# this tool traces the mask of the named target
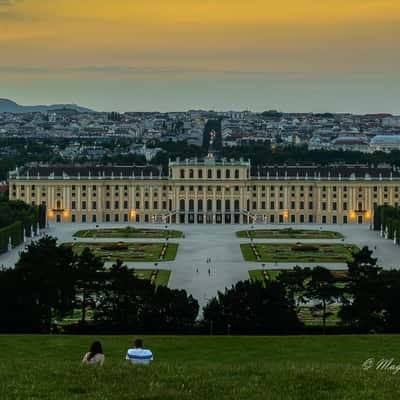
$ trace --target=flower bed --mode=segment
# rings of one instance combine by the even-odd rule
[[[291,248],[293,250],[291,251],[306,252],[315,252],[320,250],[319,246],[310,244],[297,244]]]

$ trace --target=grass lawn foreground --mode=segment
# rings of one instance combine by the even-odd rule
[[[252,229],[241,231],[236,232],[237,237],[242,238],[267,239],[341,239],[345,237],[341,233],[333,231],[320,230],[310,229],[302,229],[284,228],[282,229]]]
[[[73,250],[76,254],[80,254],[86,246],[91,250],[105,262],[114,262],[119,259],[125,262],[150,262],[171,261],[175,259],[177,252],[178,244],[174,243],[168,243],[167,251],[164,258],[160,261],[160,256],[164,243],[126,243],[122,242],[114,243],[100,243],[78,242],[65,244],[72,246]]]
[[[0,398],[6,400],[34,399],[47,400],[178,400],[278,400],[334,400],[338,399],[355,400],[377,399],[382,400],[393,400],[400,396],[399,374],[375,368],[380,359],[396,358],[400,344],[400,335],[340,336],[244,337],[160,336],[144,337],[145,346],[153,350],[155,361],[149,367],[133,367],[124,360],[125,353],[135,336],[102,336],[98,337],[51,335],[0,335],[0,350],[3,358],[0,367]],[[105,367],[80,366],[81,359],[94,339],[101,340],[106,358]],[[371,368],[362,367],[368,359],[373,359]]]
[[[246,261],[271,262],[282,263],[292,262],[313,263],[346,263],[352,259],[352,253],[359,250],[357,246],[349,244],[321,244],[315,243],[311,244],[297,243],[258,243],[253,245],[259,255],[258,259],[251,244],[240,244],[243,256]]]
[[[139,228],[129,226],[124,228],[104,228],[84,230],[78,231],[74,233],[73,237],[86,238],[153,238],[182,238],[184,234],[180,231],[167,229]]]

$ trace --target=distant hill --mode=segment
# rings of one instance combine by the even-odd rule
[[[16,113],[39,112],[45,112],[59,110],[73,110],[81,113],[90,112],[94,111],[87,108],[81,107],[75,104],[65,104],[43,105],[38,105],[28,106],[20,105],[8,99],[0,99],[0,113]]]

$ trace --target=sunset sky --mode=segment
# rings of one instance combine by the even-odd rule
[[[168,0],[0,0],[0,97],[9,98],[23,104],[73,102],[99,110],[141,111],[146,110],[184,110],[192,108],[251,110],[259,111],[274,108],[284,111],[315,111],[388,112],[400,114],[400,0]]]

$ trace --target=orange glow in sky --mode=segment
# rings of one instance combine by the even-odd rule
[[[150,108],[155,109],[205,107],[261,109],[275,107],[290,111],[322,107],[336,111],[349,106],[349,111],[373,111],[374,104],[394,113],[396,106],[391,107],[399,93],[400,47],[400,0],[280,0],[151,0],[0,0],[0,97],[11,97],[24,103],[33,102],[79,101],[97,108],[113,107],[117,109]],[[387,98],[386,103],[370,97],[374,94]],[[346,92],[344,103],[340,99],[341,84]],[[107,93],[107,99],[101,98],[101,93]],[[310,90],[312,96],[304,101]],[[251,92],[258,89],[265,94]]]

